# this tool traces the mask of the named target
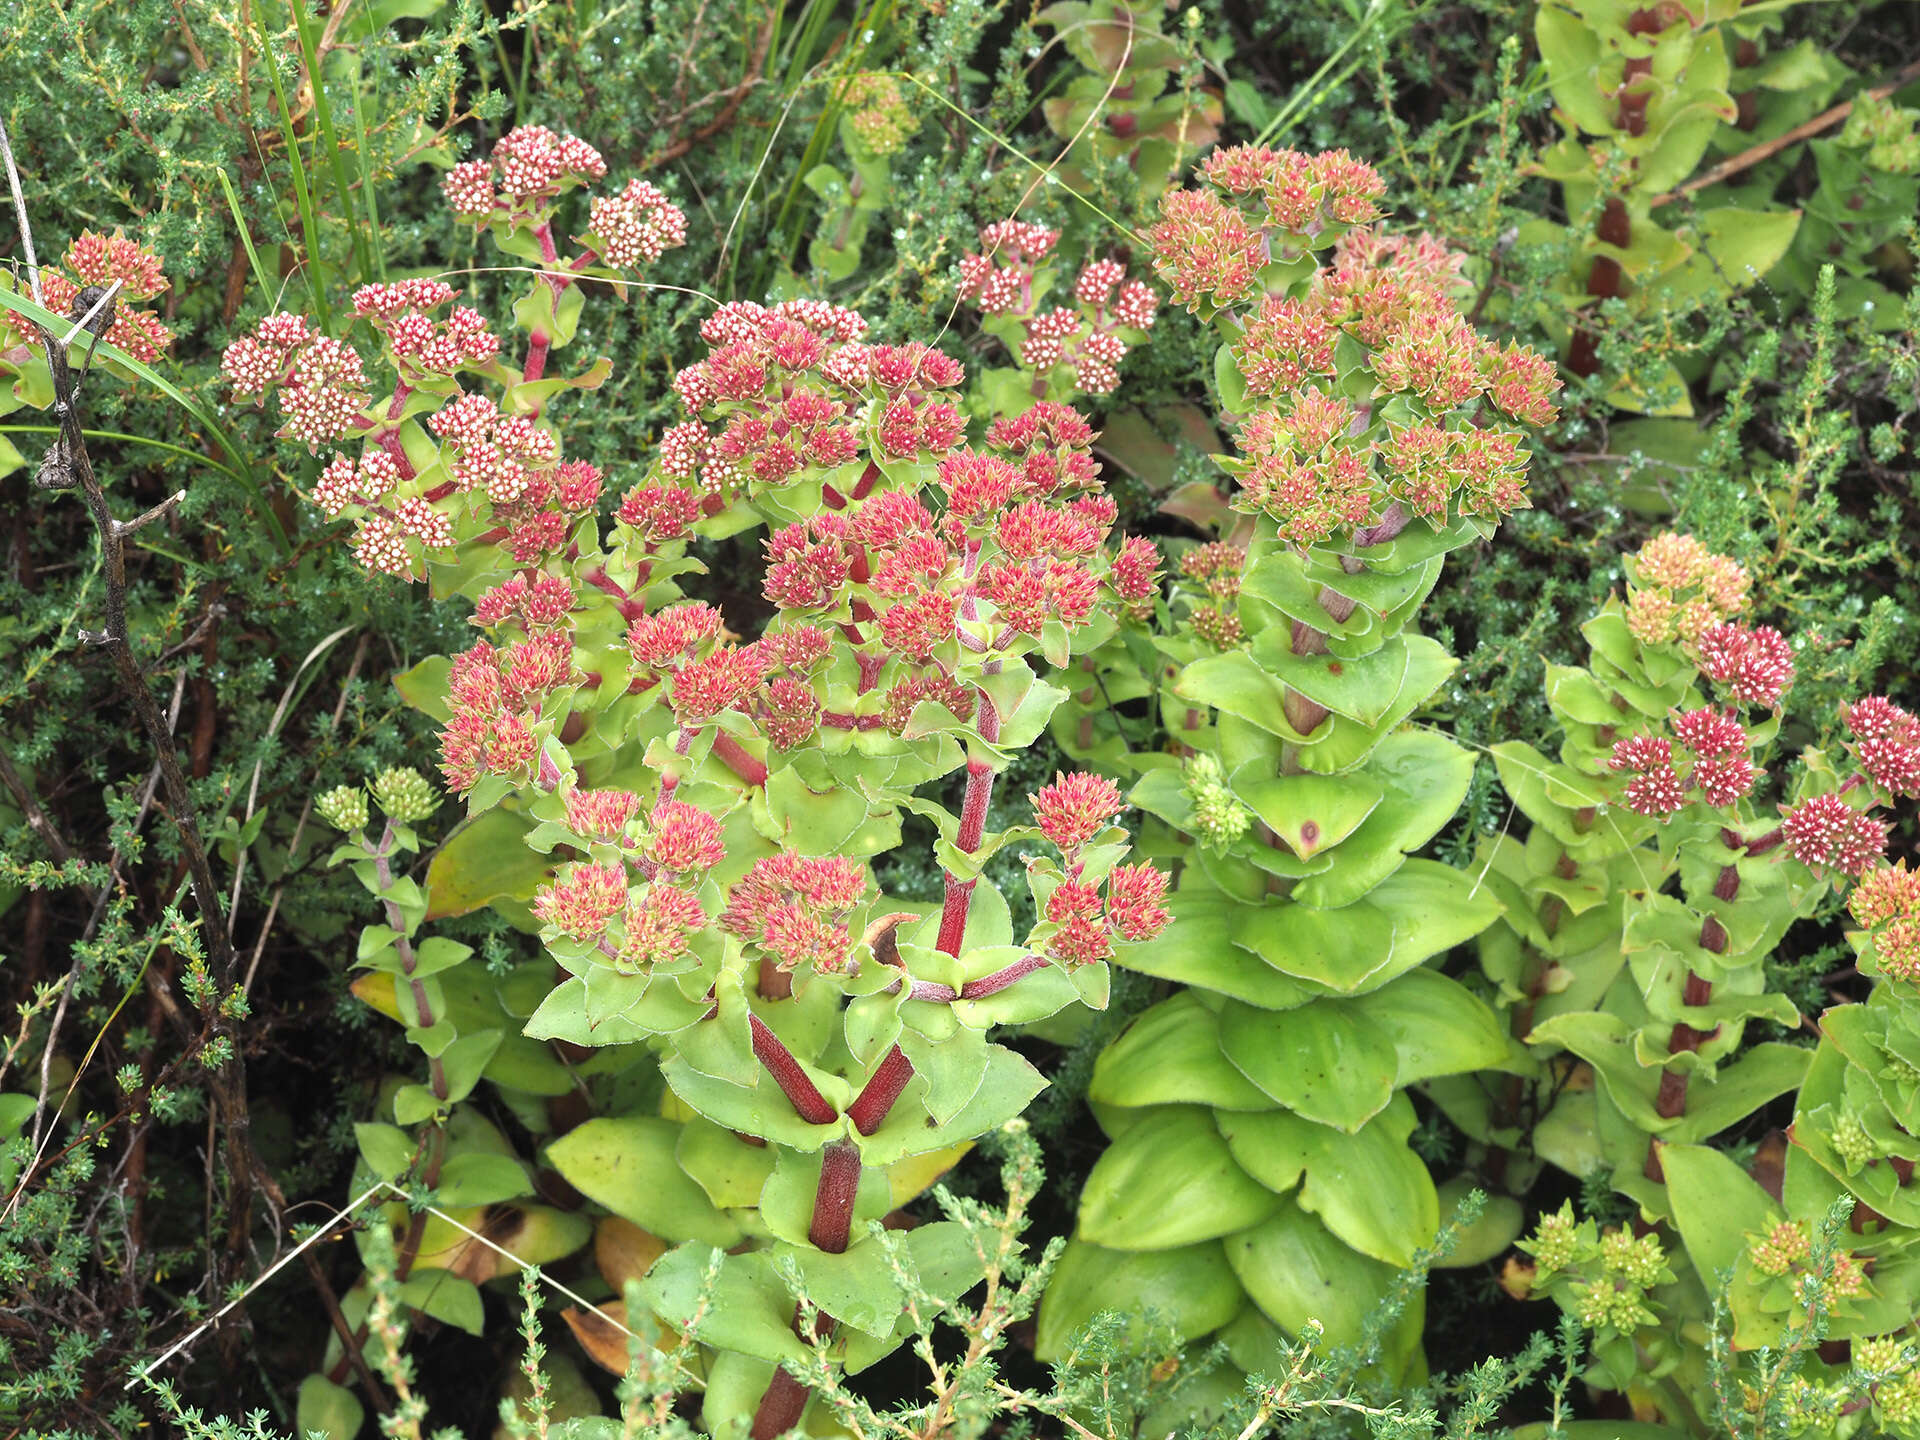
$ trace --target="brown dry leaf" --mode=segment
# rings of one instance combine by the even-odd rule
[[[602,1276],[616,1293],[623,1292],[627,1279],[641,1279],[667,1248],[667,1243],[624,1218],[610,1215],[597,1222],[594,1239],[595,1259]]]
[[[625,1376],[628,1359],[628,1340],[625,1330],[625,1307],[623,1302],[610,1302],[591,1309],[571,1307],[563,1312],[564,1319],[587,1355],[602,1368],[617,1376]]]
[[[1526,1300],[1532,1297],[1533,1288],[1537,1274],[1537,1266],[1515,1255],[1509,1255],[1501,1271],[1499,1282],[1503,1290],[1516,1300]]]
[[[645,1311],[640,1311],[638,1323],[629,1325],[624,1302],[610,1301],[593,1308],[571,1307],[563,1312],[563,1317],[584,1350],[595,1363],[616,1376],[626,1376],[629,1353],[629,1330],[637,1331],[645,1345],[664,1352],[672,1350],[679,1342],[678,1334]],[[641,1357],[645,1365],[645,1348]]]

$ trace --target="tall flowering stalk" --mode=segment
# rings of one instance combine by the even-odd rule
[[[1176,302],[1216,318],[1225,340],[1215,371],[1240,454],[1220,461],[1233,480],[1232,511],[1214,538],[1180,555],[1172,599],[1157,615],[1140,677],[1157,695],[1171,745],[1135,760],[1131,800],[1151,817],[1153,844],[1179,866],[1166,932],[1116,962],[1185,987],[1144,1014],[1099,1058],[1088,1095],[1112,1143],[1088,1177],[1077,1228],[1040,1316],[1041,1355],[1060,1355],[1071,1331],[1098,1308],[1171,1310],[1184,1340],[1217,1334],[1242,1370],[1272,1373],[1281,1339],[1318,1320],[1334,1344],[1359,1343],[1367,1316],[1439,1225],[1436,1184],[1408,1144],[1415,1117],[1405,1089],[1436,1076],[1525,1062],[1480,999],[1426,963],[1494,921],[1499,906],[1471,875],[1411,856],[1450,820],[1467,791],[1473,760],[1443,735],[1408,723],[1453,671],[1455,661],[1413,624],[1450,550],[1489,537],[1505,512],[1524,503],[1528,450],[1516,424],[1551,421],[1557,379],[1538,355],[1482,340],[1458,311],[1459,262],[1431,241],[1377,233],[1379,177],[1343,152],[1316,156],[1241,147],[1211,157],[1198,189],[1170,194],[1150,239]],[[1396,1376],[1420,1372],[1418,1306],[1391,1334],[1381,1361]],[[1103,750],[1090,695],[1082,738]]]
[[[1434,1094],[1476,1138],[1495,1146],[1498,1179],[1508,1151],[1530,1148],[1579,1175],[1599,1167],[1651,1217],[1670,1215],[1661,1157],[1664,1146],[1700,1143],[1795,1087],[1807,1052],[1781,1042],[1744,1043],[1755,1020],[1791,1027],[1799,1022],[1789,998],[1766,989],[1764,963],[1793,921],[1810,912],[1822,888],[1811,869],[1781,860],[1803,853],[1767,799],[1780,702],[1793,677],[1792,645],[1776,629],[1748,624],[1749,580],[1741,568],[1684,535],[1658,535],[1627,562],[1628,589],[1582,627],[1592,649],[1587,668],[1548,666],[1546,694],[1564,734],[1557,761],[1518,741],[1492,747],[1501,780],[1531,829],[1524,842],[1507,834],[1482,843],[1488,883],[1506,902],[1505,924],[1481,937],[1481,963],[1510,1006],[1512,1028],[1549,1066],[1541,1083],[1450,1081]]]
[[[1162,928],[1164,876],[1126,858],[1119,792],[1097,776],[1065,775],[1032,796],[1033,824],[987,830],[995,778],[1047,725],[1064,692],[1036,677],[1035,660],[1061,667],[1100,636],[1099,611],[1140,603],[1155,585],[1152,546],[1116,540],[1086,420],[1061,405],[1038,405],[968,444],[957,362],[931,346],[874,344],[860,315],[820,301],[727,304],[701,325],[709,353],[673,380],[688,417],[659,436],[649,467],[601,517],[599,472],[565,456],[554,401],[605,376],[604,362],[571,379],[546,374],[578,320],[578,276],[610,277],[605,261],[648,261],[682,235],[680,213],[644,185],[595,200],[575,258],[559,258],[556,211],[564,189],[603,173],[597,156],[572,138],[523,129],[447,178],[448,198],[541,268],[516,312],[525,361],[430,279],[370,288],[354,297],[396,379],[378,402],[357,351],[278,316],[228,353],[228,370],[244,390],[277,389],[288,437],[319,447],[360,440],[328,461],[315,502],[357,523],[356,550],[371,570],[430,578],[440,593],[470,595],[482,641],[398,678],[403,694],[443,717],[440,771],[474,817],[434,858],[426,894],[432,914],[491,902],[536,930],[560,981],[513,992],[527,1040],[656,1056],[668,1089],[661,1116],[602,1113],[550,1141],[545,1160],[586,1197],[675,1247],[644,1270],[653,1318],[678,1329],[705,1313],[707,1422],[771,1438],[802,1420],[810,1395],[789,1369],[823,1339],[851,1372],[875,1362],[906,1334],[892,1260],[869,1231],[986,1132],[1015,1118],[1046,1082],[987,1029],[1106,1000],[1107,960]],[[702,570],[689,545],[766,525],[763,595],[776,614],[756,638],[694,593]],[[940,906],[901,904],[878,891],[870,862],[898,845],[908,811],[933,821],[947,886]],[[978,1277],[980,1260],[958,1224],[913,1228],[903,1252],[929,1293],[956,1296]],[[981,868],[1005,847],[1022,847],[1039,924],[1021,936]],[[785,1277],[793,1267],[820,1313],[804,1335]],[[958,811],[926,798],[927,786],[963,774]]]

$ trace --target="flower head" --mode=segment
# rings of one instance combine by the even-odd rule
[[[1920,719],[1884,697],[1872,696],[1850,705],[1845,714],[1846,725],[1853,738],[1852,751],[1856,760],[1879,790],[1893,796],[1920,797]]]
[[[1059,774],[1054,783],[1029,796],[1039,829],[1063,854],[1071,856],[1082,848],[1126,808],[1116,785],[1106,777],[1078,771],[1071,775]]]
[[[1668,532],[1654,537],[1627,563],[1631,581],[1627,603],[1627,622],[1630,632],[1644,644],[1695,643],[1710,629],[1746,609],[1750,582],[1745,570],[1730,558],[1712,553],[1694,537]]]
[[[1783,809],[1781,829],[1786,846],[1794,858],[1813,868],[1831,868],[1856,877],[1882,857],[1888,833],[1886,824],[1849,806],[1841,796],[1830,793],[1811,797],[1798,806]]]
[[[1726,687],[1729,697],[1740,702],[1776,707],[1795,674],[1791,648],[1779,630],[1764,626],[1751,628],[1729,623],[1713,624],[1698,636],[1700,668],[1709,679]]]

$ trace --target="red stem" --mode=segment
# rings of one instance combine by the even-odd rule
[[[862,1170],[859,1150],[852,1142],[844,1139],[829,1143],[822,1151],[822,1163],[809,1239],[816,1248],[831,1254],[844,1253],[850,1242],[852,1217]]]
[[[995,972],[964,983],[956,998],[964,1000],[982,999],[1004,990],[1020,979],[1047,967],[1050,962],[1045,957],[1035,954],[1028,954]]]
[[[749,1015],[753,1052],[789,1100],[798,1116],[809,1124],[827,1124],[836,1119],[838,1113],[819,1091],[796,1059],[769,1027],[755,1015]]]
[[[716,735],[713,746],[713,754],[740,778],[751,785],[764,785],[769,777],[767,766],[745,750],[735,738],[724,731]]]
[[[984,760],[969,759],[968,775],[956,841],[957,847],[965,853],[972,854],[981,844],[994,781],[994,772]],[[945,878],[945,895],[936,948],[949,956],[958,956],[964,935],[976,880],[960,880],[949,871]],[[986,713],[992,712],[990,701]]]
[[[889,1051],[847,1112],[855,1127],[863,1135],[870,1135],[878,1129],[914,1074],[914,1067],[899,1046],[895,1045]]]

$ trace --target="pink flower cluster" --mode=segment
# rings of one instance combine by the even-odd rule
[[[687,228],[686,216],[658,187],[636,178],[630,180],[622,192],[610,197],[596,197],[591,205],[588,239],[607,263],[617,268],[637,268],[640,264],[656,262],[665,251],[685,244]]]
[[[1155,321],[1159,298],[1144,281],[1127,279],[1124,265],[1112,258],[1091,261],[1081,269],[1073,287],[1074,306],[1039,307],[1054,275],[1047,261],[1055,252],[1060,232],[1011,219],[986,226],[980,232],[981,251],[962,258],[960,294],[988,316],[1017,320],[1025,330],[1015,354],[1022,367],[1036,372],[1036,393],[1044,393],[1056,376],[1086,394],[1109,394],[1118,386],[1118,366],[1131,346],[1143,340]]]
[[[805,966],[825,975],[845,972],[853,947],[846,920],[866,894],[867,878],[859,864],[838,856],[808,857],[783,853],[759,861],[732,889],[727,907],[720,917],[720,925],[760,951],[783,972]]]
[[[1853,807],[1841,793],[1832,792],[1811,797],[1798,805],[1782,809],[1781,833],[1785,845],[1792,857],[1815,869],[1832,869],[1845,874],[1858,876],[1883,857],[1888,831],[1886,824],[1869,814]]]
[[[152,299],[167,288],[160,257],[123,236],[86,231],[70,244],[63,258],[64,270],[47,265],[40,270],[41,289],[46,308],[58,315],[79,318],[74,304],[84,287],[109,285],[118,280],[121,287],[110,302],[113,319],[102,339],[144,364],[156,361],[175,335],[154,313],[134,307],[140,302]],[[27,343],[37,345],[37,335]]]
[[[1046,952],[1069,968],[1111,959],[1116,941],[1139,942],[1154,938],[1171,918],[1163,906],[1167,876],[1149,864],[1119,865],[1106,874],[1104,886],[1086,882],[1083,852],[1126,807],[1113,781],[1091,774],[1058,775],[1055,782],[1029,797],[1040,832],[1060,851],[1067,873],[1049,895],[1045,910]]]
[[[467,792],[485,775],[528,779],[537,765],[539,742],[535,730],[555,693],[575,680],[571,632],[559,625],[535,629],[525,637],[498,647],[483,640],[454,658],[449,677],[447,703],[452,716],[441,733],[441,771],[453,789]]]
[[[1711,626],[1700,634],[1697,644],[1700,670],[1708,679],[1724,688],[1731,701],[1776,708],[1795,674],[1790,645],[1779,631],[1768,626],[1751,627],[1724,622]]]
[[[1455,307],[1457,260],[1427,237],[1407,241],[1357,229],[1346,234],[1304,298],[1268,296],[1251,316],[1232,350],[1250,395],[1268,403],[1244,420],[1235,438],[1244,455],[1236,506],[1271,515],[1283,540],[1304,547],[1377,522],[1389,502],[1438,526],[1458,515],[1495,517],[1528,504],[1525,489],[1529,458],[1519,434],[1500,419],[1540,424],[1555,418],[1552,396],[1560,386],[1551,364],[1530,350],[1498,347],[1478,336]],[[1371,374],[1372,397],[1356,402],[1338,372],[1335,348],[1357,343]],[[1384,440],[1368,437],[1373,409],[1393,397],[1404,397],[1420,419],[1389,426]]]
[[[621,790],[571,791],[565,798],[568,827],[589,844],[618,847],[617,857],[570,865],[535,894],[534,913],[553,934],[589,944],[621,974],[642,974],[687,956],[693,938],[707,927],[710,919],[694,891],[725,854],[719,821],[704,811],[663,795],[644,819],[639,816],[640,796]]]
[[[989,428],[985,450],[960,449],[937,463],[934,487],[943,501],[937,512],[906,490],[886,490],[772,535],[764,593],[777,607],[837,626],[855,648],[862,688],[846,700],[857,709],[862,695],[882,693],[881,720],[898,733],[921,700],[936,700],[964,721],[973,713],[973,696],[952,681],[963,648],[988,657],[1015,652],[1054,624],[1071,633],[1089,623],[1103,590],[1128,608],[1147,601],[1156,588],[1157,554],[1144,538],[1128,539],[1110,559],[1104,550],[1117,510],[1100,490],[1089,448],[1095,435],[1081,416],[1064,406],[1044,403]]]
[[[373,423],[364,413],[371,400],[361,357],[351,344],[314,332],[299,315],[282,312],[260,319],[252,334],[232,342],[223,354],[222,368],[237,398],[275,391],[284,422],[277,435],[307,446],[311,454],[358,428],[371,428]]]
[[[1844,718],[1852,739],[1850,748],[1857,764],[1883,796],[1913,798],[1920,796],[1920,719],[1884,697],[1871,696],[1848,707]]]
[[[1378,173],[1343,150],[1312,155],[1245,144],[1216,151],[1201,168],[1206,188],[1167,192],[1162,199],[1162,219],[1148,232],[1157,270],[1178,303],[1195,312],[1232,306],[1253,297],[1259,287],[1260,273],[1269,263],[1331,240],[1347,227],[1369,224],[1381,215],[1376,203],[1386,188]]]
[[[497,210],[536,212],[550,207],[564,189],[605,177],[606,163],[598,151],[578,137],[557,134],[545,126],[522,126],[501,137],[488,158],[454,165],[442,182],[442,192],[457,215],[479,221],[491,220]]]
[[[724,501],[744,486],[784,486],[805,474],[819,476],[854,462],[870,423],[883,460],[936,459],[958,442],[965,428],[953,392],[964,374],[958,362],[924,344],[872,345],[861,341],[867,322],[852,311],[815,301],[787,301],[768,308],[748,301],[725,304],[701,326],[710,347],[708,357],[678,372],[673,383],[682,403],[697,418],[672,428],[662,442],[659,471],[673,482],[697,479],[704,490]]]
[[[1782,811],[1781,835],[1791,854],[1812,867],[1865,876],[1883,857],[1890,826],[1869,812],[1894,798],[1920,796],[1920,720],[1883,696],[1870,696],[1847,707],[1844,718],[1851,738],[1847,748],[1859,770],[1835,791],[1817,795]],[[1861,882],[1866,894],[1855,913],[1864,925],[1898,918],[1915,883],[1902,872],[1879,870],[1880,878]],[[1920,975],[1920,919],[1898,925],[1890,942],[1895,956],[1909,958]],[[1857,806],[1847,798],[1856,791],[1865,804]]]
[[[443,282],[422,277],[360,287],[352,296],[355,315],[367,319],[382,336],[404,384],[410,388],[431,377],[449,377],[463,367],[482,367],[497,358],[501,344],[479,312],[468,306],[458,306],[444,319],[433,318],[430,312],[452,301],[458,293]]]
[[[1697,793],[1701,803],[1724,809],[1750,794],[1763,773],[1751,760],[1752,738],[1734,716],[1708,706],[1674,716],[1673,731],[1690,765],[1684,776],[1676,767],[1673,738],[1644,733],[1616,742],[1608,764],[1617,772],[1632,773],[1622,792],[1622,802],[1637,814],[1664,818],[1682,809]]]

